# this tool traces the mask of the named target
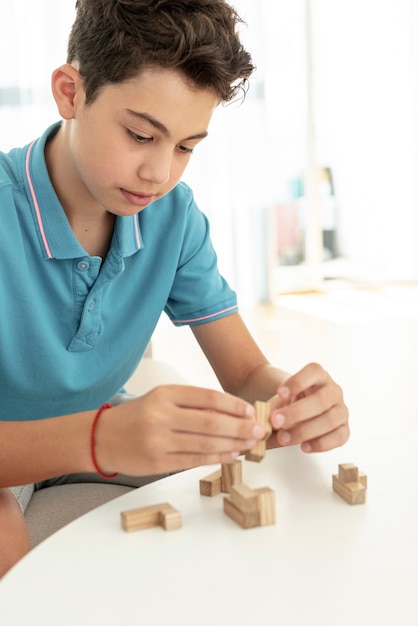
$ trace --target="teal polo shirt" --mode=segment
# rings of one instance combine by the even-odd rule
[[[218,271],[216,255],[210,240],[208,221],[196,205],[189,187],[181,182],[168,194],[133,216],[117,217],[110,249],[106,259],[88,255],[75,237],[49,178],[44,156],[45,142],[60,126],[56,123],[31,145],[0,154],[0,420],[32,420],[96,408],[120,391],[139,363],[162,312],[166,313],[175,325],[206,323],[237,311],[236,295]]]

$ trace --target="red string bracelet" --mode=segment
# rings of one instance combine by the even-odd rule
[[[102,471],[98,464],[95,453],[95,433],[97,424],[100,417],[102,413],[105,409],[112,408],[112,405],[109,403],[104,403],[98,410],[94,418],[91,430],[90,445],[91,456],[93,464],[98,474],[103,477],[107,479],[113,478],[117,476],[118,472],[107,474]]]

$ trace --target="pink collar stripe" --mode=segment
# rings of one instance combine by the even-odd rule
[[[53,257],[48,244],[44,228],[39,206],[30,173],[30,155],[33,147],[35,143],[35,140],[29,147],[26,158],[26,174],[35,210],[39,228],[41,236],[48,258],[52,259]]]
[[[234,306],[232,306],[217,312],[209,315],[196,318],[188,319],[181,319],[175,320],[175,323],[180,323],[184,324],[202,321],[209,319],[228,312],[237,308],[235,304]]]

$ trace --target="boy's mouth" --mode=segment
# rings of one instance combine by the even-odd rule
[[[121,192],[125,199],[131,204],[142,207],[146,206],[153,201],[155,195],[150,194],[131,192],[125,189],[121,189]]]

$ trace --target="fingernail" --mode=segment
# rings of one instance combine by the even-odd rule
[[[253,428],[253,434],[256,439],[259,439],[263,437],[265,433],[265,431],[264,427],[260,424],[256,424]]]
[[[291,438],[290,434],[286,431],[282,431],[279,436],[281,444],[287,444],[290,442]]]
[[[283,426],[285,422],[285,418],[282,414],[278,413],[274,413],[276,414],[273,414],[272,421],[274,427],[278,429],[283,427]]]
[[[251,448],[255,446],[257,442],[257,440],[253,439],[251,439],[246,441],[246,448],[250,449]]]
[[[246,416],[251,417],[253,417],[255,413],[255,410],[253,406],[251,405],[247,405],[246,408],[245,412]]]
[[[230,455],[232,459],[236,459],[240,454],[240,452],[236,451],[232,452],[231,451]]]
[[[310,444],[308,443],[303,443],[301,447],[303,451],[303,452],[308,453],[312,452],[312,448]]]
[[[278,394],[283,398],[285,399],[289,397],[290,393],[289,388],[285,387],[280,387],[278,390]]]

